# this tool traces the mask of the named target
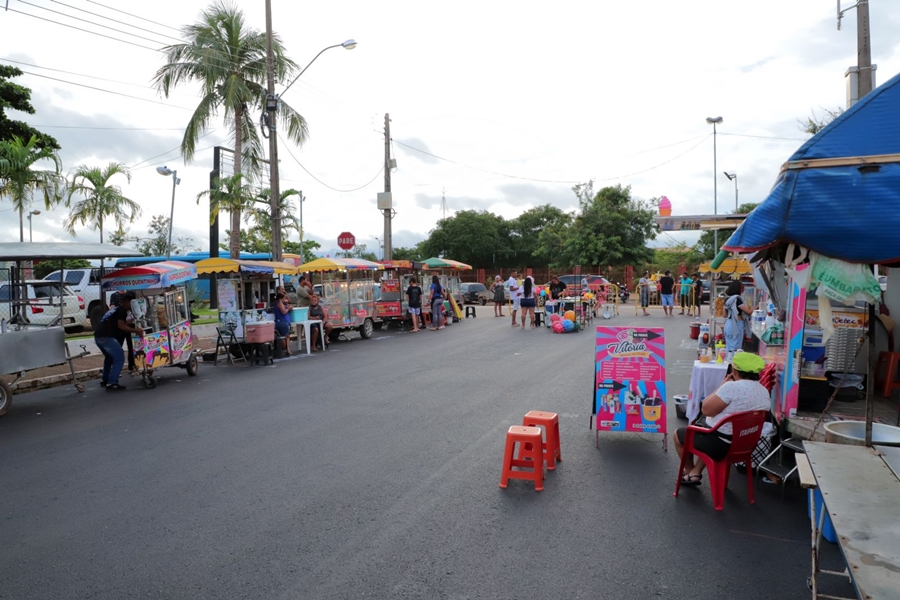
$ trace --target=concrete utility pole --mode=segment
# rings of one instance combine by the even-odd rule
[[[278,98],[275,93],[275,60],[273,48],[273,38],[271,0],[266,0],[265,6],[266,16],[267,56],[267,93],[266,110],[268,114],[269,142],[270,155],[269,159],[270,175],[270,201],[272,224],[272,261],[282,261],[282,234],[281,230],[279,165],[277,141],[276,115],[278,107]]]
[[[861,99],[867,94],[872,91],[872,71],[869,23],[869,0],[859,0],[857,6],[857,25],[858,59],[857,63],[858,71],[858,97]]]
[[[386,112],[384,125],[385,135],[385,157],[384,180],[384,193],[391,193],[391,170],[390,147],[390,121],[389,114]],[[384,243],[383,260],[392,260],[392,240],[391,235],[392,221],[392,208],[383,209],[384,217]]]

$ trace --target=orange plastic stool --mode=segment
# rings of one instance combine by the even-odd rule
[[[523,417],[523,426],[536,427],[543,427],[546,432],[545,439],[542,443],[542,447],[543,457],[547,464],[548,470],[555,470],[555,464],[557,461],[562,462],[558,417],[556,413],[541,411],[530,411]]]
[[[509,478],[534,481],[535,491],[543,491],[542,432],[538,427],[511,426],[507,432],[500,488],[507,488]],[[529,470],[514,471],[514,467],[524,468]],[[515,450],[518,442],[519,450],[518,457]]]
[[[896,352],[883,352],[879,353],[875,370],[876,380],[875,385],[882,388],[882,395],[885,397],[890,397],[894,389],[900,389],[900,382],[895,380],[900,373],[900,353]],[[878,374],[883,365],[885,368],[884,378],[879,379]]]

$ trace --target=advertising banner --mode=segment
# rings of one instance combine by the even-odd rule
[[[594,387],[592,413],[596,415],[595,426],[598,431],[637,432],[666,434],[665,338],[663,328],[617,327],[598,326],[596,330]]]

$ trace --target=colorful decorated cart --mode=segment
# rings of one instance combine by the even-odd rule
[[[332,324],[331,336],[335,339],[344,331],[357,330],[363,339],[369,339],[373,335],[377,318],[376,313],[376,284],[374,280],[374,273],[382,269],[382,265],[367,260],[346,258],[319,258],[299,267],[300,272],[318,274],[321,286],[323,303],[329,320]]]
[[[178,261],[168,261],[127,268],[115,272],[102,279],[102,289],[109,293],[116,291],[134,291],[137,297],[131,304],[136,325],[145,331],[143,337],[133,336],[133,341],[135,364],[148,388],[156,387],[156,379],[153,375],[154,371],[163,367],[174,366],[185,369],[190,376],[197,375],[199,364],[194,349],[186,284],[197,277],[195,265]]]
[[[426,290],[428,285],[425,281],[427,266],[420,262],[405,260],[395,260],[391,261],[381,261],[384,271],[380,280],[380,296],[376,301],[376,317],[384,323],[397,322],[405,323],[409,318],[406,292],[413,277]],[[381,324],[376,321],[376,329]]]
[[[463,315],[460,307],[463,305],[463,299],[460,287],[460,271],[473,269],[470,265],[450,259],[433,257],[422,262],[430,269],[436,270],[439,275],[442,287],[450,292],[449,300],[444,304],[449,304],[449,310],[453,315],[455,320],[461,319]],[[432,282],[428,281],[422,286],[426,292]],[[427,307],[425,312],[431,312]]]

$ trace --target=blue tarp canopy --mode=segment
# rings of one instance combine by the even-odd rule
[[[900,261],[900,74],[869,94],[800,147],[785,164],[770,194],[748,217],[723,246],[725,250],[746,254],[786,243],[795,243],[830,257],[858,263],[894,263]]]

